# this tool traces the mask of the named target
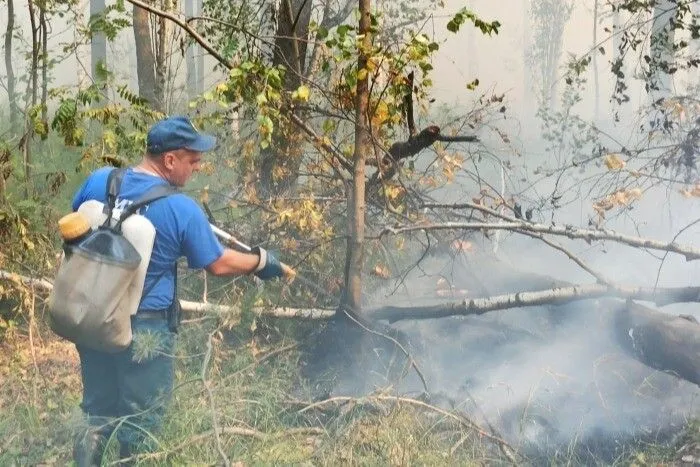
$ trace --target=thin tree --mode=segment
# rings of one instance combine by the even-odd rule
[[[19,109],[17,101],[16,82],[12,61],[12,42],[14,30],[14,22],[15,18],[14,9],[14,0],[7,0],[7,24],[5,36],[4,47],[5,54],[4,55],[7,77],[7,88],[9,103],[9,119],[11,129],[16,129],[18,121]]]
[[[556,100],[558,85],[557,75],[562,51],[564,27],[570,18],[574,3],[570,0],[536,0],[531,4],[530,15],[532,20],[533,36],[532,48],[529,54],[529,62],[532,66],[534,77],[534,81],[538,87],[538,93],[541,106],[554,107]]]
[[[362,277],[362,271],[364,254],[365,216],[365,165],[371,137],[368,126],[369,83],[368,78],[369,73],[359,73],[366,69],[372,45],[371,26],[371,0],[359,0],[359,35],[362,39],[359,44],[357,69],[358,76],[355,100],[355,138],[352,193],[348,198],[348,211],[349,233],[346,262],[346,282],[345,301],[349,308],[357,313],[361,313]]]
[[[186,88],[188,96],[191,98],[197,94],[197,83],[198,81],[196,57],[196,46],[193,42],[188,44],[186,52]],[[192,18],[195,14],[194,0],[185,0],[185,14],[187,18]]]
[[[674,62],[674,48],[675,28],[673,24],[678,6],[675,0],[660,0],[655,3],[651,30],[649,54],[651,58],[649,70],[650,78],[648,90],[653,101],[670,94],[673,86],[672,77],[676,69]]]
[[[594,121],[598,121],[599,117],[600,91],[598,68],[598,54],[597,50],[598,46],[598,32],[599,10],[599,0],[594,0],[593,21],[593,27],[592,40],[593,46],[592,65],[594,84]]]
[[[99,67],[105,67],[107,64],[107,42],[104,33],[98,30],[99,31],[93,31],[91,37],[91,57],[92,77],[93,81],[98,81],[98,77],[102,75],[99,72]],[[103,15],[105,8],[105,0],[90,0],[90,10],[91,22],[96,16]]]

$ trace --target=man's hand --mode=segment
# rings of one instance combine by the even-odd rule
[[[274,254],[260,247],[256,247],[251,250],[258,255],[260,259],[259,263],[254,273],[258,277],[261,279],[266,280],[274,278],[282,278],[285,274],[284,269],[281,263]]]

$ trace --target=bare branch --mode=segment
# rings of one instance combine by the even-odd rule
[[[265,308],[261,307],[252,309],[256,315],[277,318],[293,318],[314,320],[319,319],[329,319],[335,315],[335,310],[330,309],[308,308],[295,308],[283,307]],[[196,302],[181,300],[181,309],[187,312],[221,314],[237,314],[241,312],[239,307]],[[8,271],[0,270],[0,280],[6,280],[12,282],[20,282],[46,292],[50,292],[53,288],[53,284],[47,280],[39,278],[33,278],[13,273]]]
[[[700,302],[700,287],[670,288],[650,288],[615,285],[591,284],[577,286],[556,288],[547,290],[515,293],[482,298],[466,299],[460,302],[426,306],[402,307],[389,306],[367,311],[367,315],[373,319],[395,321],[406,319],[432,319],[451,316],[479,315],[492,311],[512,308],[545,305],[557,305],[579,300],[607,297],[612,297],[650,301],[654,302],[658,305],[686,302]]]
[[[608,285],[611,283],[605,277],[591,268],[581,259],[570,251],[559,244],[550,240],[541,234],[524,233],[543,242],[549,246],[563,253],[585,271],[595,278],[598,283]]]
[[[519,221],[514,221],[506,223],[473,222],[460,223],[452,222],[437,224],[432,223],[416,225],[393,227],[385,227],[378,237],[390,234],[395,235],[408,232],[422,230],[507,230],[519,233],[527,232],[548,234],[562,236],[572,239],[582,239],[586,242],[608,240],[634,247],[672,252],[685,256],[686,261],[690,261],[700,259],[700,250],[686,245],[680,245],[674,242],[666,242],[658,240],[636,237],[618,233],[607,229],[583,229],[568,225],[548,225]]]
[[[166,18],[178,25],[190,35],[202,48],[208,52],[220,63],[229,69],[233,68],[233,64],[217,52],[209,42],[205,39],[185,21],[183,21],[174,15],[154,7],[140,0],[127,0],[128,2],[162,18]]]
[[[421,130],[416,136],[410,136],[407,141],[393,143],[388,152],[395,162],[396,161],[416,155],[433,144],[437,141],[452,142],[474,142],[479,140],[475,135],[457,136],[446,136],[441,134],[438,126],[433,125]],[[386,160],[382,162],[388,165],[393,161]]]
[[[337,162],[342,165],[343,168],[350,172],[352,172],[353,167],[345,158],[341,152],[339,151],[323,138],[318,135],[315,131],[296,115],[294,113],[290,113],[289,117],[291,121],[304,131],[307,135],[311,137],[313,141],[320,145],[325,150],[330,153]],[[347,180],[349,177],[342,177]]]

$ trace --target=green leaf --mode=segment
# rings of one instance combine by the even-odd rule
[[[454,33],[458,32],[460,25],[453,19],[454,20],[450,20],[447,24],[447,28],[450,32]]]

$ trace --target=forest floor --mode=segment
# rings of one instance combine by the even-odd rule
[[[153,435],[158,449],[137,457],[138,465],[378,465],[525,465],[534,463],[512,450],[496,436],[470,425],[467,419],[419,400],[399,397],[387,389],[362,398],[318,397],[310,387],[314,384],[301,376],[306,365],[303,342],[276,328],[257,325],[255,332],[214,331],[204,323],[184,327],[180,335],[177,352],[176,391],[162,431]],[[78,357],[73,345],[57,338],[47,329],[34,327],[31,335],[19,326],[0,336],[0,466],[29,465],[70,465],[73,432],[82,424],[79,408],[81,389]],[[692,422],[672,445],[653,445],[632,448],[615,463],[619,465],[700,465],[700,425]],[[111,443],[103,465],[116,465],[115,443]],[[579,464],[579,459],[553,459],[552,464]],[[206,378],[202,379],[202,362],[211,356]],[[207,356],[208,341],[212,350]]]

